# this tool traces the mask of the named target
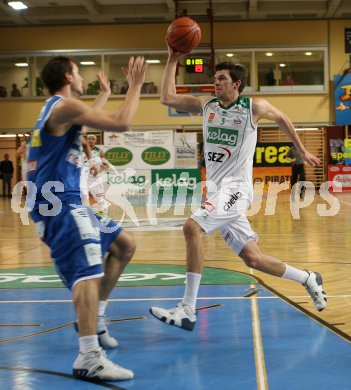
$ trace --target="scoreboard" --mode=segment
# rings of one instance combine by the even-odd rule
[[[186,71],[189,73],[204,73],[204,59],[202,58],[186,58],[185,63]]]

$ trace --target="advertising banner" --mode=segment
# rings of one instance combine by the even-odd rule
[[[174,154],[174,146],[160,147],[156,146],[150,147],[120,146],[110,147],[105,147],[105,157],[113,166],[121,168],[147,169],[158,168],[173,169],[175,165]]]
[[[334,75],[334,89],[335,105],[336,125],[342,125],[351,124],[351,74],[347,74],[343,75]]]
[[[257,143],[254,158],[253,179],[253,183],[263,183],[265,192],[270,184],[271,183],[280,184],[286,181],[291,182],[291,163],[285,159],[292,145],[292,142],[268,142],[266,143]]]
[[[254,167],[253,172],[253,183],[264,183],[265,190],[267,190],[270,183],[280,184],[287,181],[290,182],[291,180],[291,167],[289,166],[287,167]]]
[[[107,172],[107,183],[109,187],[109,193],[112,194],[117,193],[122,194],[126,196],[148,196],[149,194],[151,183],[151,170],[138,170],[128,169],[122,170],[118,169],[114,170],[109,169]]]
[[[332,164],[351,165],[351,139],[331,139],[329,140],[330,146],[330,161]]]
[[[341,165],[329,165],[328,168],[328,181],[332,182],[332,184],[331,188],[339,193],[341,188],[343,192],[344,191],[351,191],[351,166]]]
[[[259,167],[266,166],[264,167],[285,166],[290,166],[290,162],[285,159],[292,145],[292,142],[268,142],[266,143],[257,143],[255,152],[254,157],[254,167]]]
[[[128,146],[138,146],[142,147],[153,146],[164,146],[164,147],[173,145],[173,130],[167,130],[165,131],[159,131],[137,132],[104,132],[104,144],[106,147],[113,146],[120,146],[124,147]]]
[[[197,133],[175,133],[174,137],[175,147],[175,168],[197,168]]]
[[[188,195],[195,194],[201,195],[201,190],[200,179],[200,173],[199,169],[158,169],[160,170],[153,169],[151,175],[152,190],[155,195],[165,192],[169,193],[173,193],[173,195],[182,194]]]

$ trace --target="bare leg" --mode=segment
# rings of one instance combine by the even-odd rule
[[[187,271],[194,273],[201,274],[202,272],[204,261],[203,236],[204,232],[202,228],[193,220],[189,218],[186,222],[183,228],[185,238],[186,242],[186,251]]]
[[[250,241],[244,248],[239,255],[244,261],[247,266],[251,268],[256,269],[263,272],[271,275],[280,277],[284,274],[286,266],[282,261],[270,255],[264,254],[260,249],[256,241]]]
[[[96,335],[96,329],[97,317],[99,294],[99,288],[100,278],[95,278],[81,281],[77,283],[74,287],[73,292],[73,301],[79,324],[79,333],[81,337],[86,336],[92,335]]]
[[[100,284],[98,317],[97,330],[100,344],[105,348],[115,348],[118,344],[117,340],[109,335],[106,325],[105,311],[108,298],[124,269],[132,257],[135,251],[135,244],[133,238],[123,231],[122,231],[112,243],[109,248],[109,253],[105,261],[104,274]]]
[[[123,231],[122,231],[112,243],[109,248],[109,254],[105,262],[104,272],[105,274],[101,281],[100,286],[100,301],[106,301],[117,282],[124,269],[131,259],[134,253],[136,248],[135,243],[133,238]]]
[[[311,297],[314,305],[317,310],[320,311],[324,310],[327,304],[327,297],[322,285],[322,277],[318,272],[308,271],[304,270],[304,271],[299,270],[284,263],[278,259],[266,254],[262,253],[260,249],[255,241],[250,241],[244,248],[239,255],[245,262],[247,266],[274,276],[282,277],[302,283],[308,293]]]

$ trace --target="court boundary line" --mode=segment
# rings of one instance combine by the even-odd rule
[[[259,291],[255,290],[255,284],[251,283],[249,287],[253,290],[250,293],[245,295],[246,298],[251,298],[251,306],[252,326],[254,349],[255,361],[257,386],[258,390],[268,390],[268,381],[266,367],[265,362],[264,349],[262,339],[262,335],[261,331],[259,310],[257,296],[258,298]],[[253,274],[253,272],[250,268],[250,273]]]

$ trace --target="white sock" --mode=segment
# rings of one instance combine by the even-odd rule
[[[306,271],[300,270],[290,266],[287,264],[286,263],[286,268],[284,273],[282,276],[282,278],[288,279],[299,282],[299,283],[303,284],[306,282],[309,275]]]
[[[182,302],[182,303],[186,304],[192,308],[195,312],[196,306],[196,301],[200,284],[201,278],[201,274],[200,274],[188,272],[186,274],[186,284],[184,296]]]
[[[98,336],[96,335],[90,335],[92,336],[87,336],[79,337],[79,349],[80,353],[85,354],[92,351],[98,350],[99,348]]]
[[[98,316],[100,317],[105,315],[105,312],[107,305],[108,302],[106,301],[99,301],[98,308]]]

